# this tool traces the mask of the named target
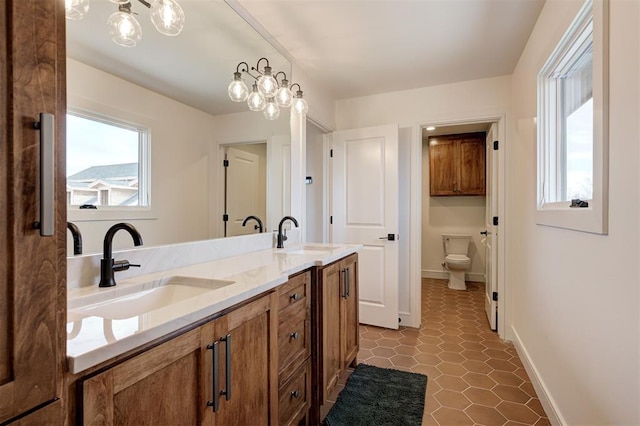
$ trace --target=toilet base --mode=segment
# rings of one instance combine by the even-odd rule
[[[455,290],[467,290],[465,279],[465,271],[453,271],[449,270],[449,277],[448,288]]]

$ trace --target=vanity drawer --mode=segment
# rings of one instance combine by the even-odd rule
[[[294,374],[289,380],[280,387],[279,396],[279,421],[280,425],[297,425],[307,412],[310,406],[311,381],[310,374],[310,362],[308,359]]]
[[[286,368],[290,372],[310,355],[310,322],[306,307],[301,304],[286,311],[291,314],[286,320],[280,322],[278,331],[279,353],[279,373],[283,373]],[[287,377],[289,374],[284,373],[282,377]]]
[[[282,285],[278,288],[279,298],[279,310],[282,310],[286,308],[297,304],[308,305],[310,284],[311,278],[311,273],[308,271],[291,277],[288,282]]]

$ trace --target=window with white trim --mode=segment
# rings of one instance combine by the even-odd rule
[[[608,95],[607,0],[587,0],[584,5],[538,75],[538,107],[537,128],[538,160],[537,223],[582,231],[606,234],[607,208],[607,114]]]
[[[115,119],[89,113],[70,111],[67,115],[67,197],[68,205],[72,208],[94,206],[99,209],[128,209],[149,206],[149,180],[148,129]]]

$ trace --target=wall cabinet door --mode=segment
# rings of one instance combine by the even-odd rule
[[[57,398],[63,398],[62,370],[65,360],[66,274],[66,218],[64,153],[65,87],[64,2],[55,0],[0,1],[0,82],[0,94],[0,424],[46,403],[47,417],[51,423],[62,423],[62,403],[50,404]],[[52,176],[43,175],[49,183],[53,182],[51,215],[55,229],[52,236],[42,236],[33,225],[40,218],[40,132],[32,126],[39,118],[39,113],[53,113],[55,149],[52,158],[45,158],[53,163]]]
[[[440,136],[429,137],[430,196],[438,196],[481,195],[485,195],[485,140],[486,134],[483,132]]]
[[[136,424],[165,425],[175,424],[266,425],[275,418],[277,395],[277,367],[271,354],[276,344],[274,337],[276,328],[271,314],[277,298],[272,293],[236,309],[217,319],[173,339],[81,382],[82,402],[82,424]]]

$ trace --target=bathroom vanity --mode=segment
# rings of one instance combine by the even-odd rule
[[[125,279],[109,290],[94,286],[69,289],[67,343],[69,374],[67,378],[69,424],[87,423],[160,424],[298,424],[302,421],[319,425],[322,406],[346,366],[354,363],[358,348],[358,245],[316,245],[266,249]]]

